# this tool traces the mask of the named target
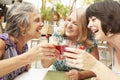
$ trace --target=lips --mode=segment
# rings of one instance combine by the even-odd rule
[[[43,28],[37,28],[37,30],[36,31],[40,33],[41,33],[41,29]]]
[[[100,30],[92,30],[93,35],[94,34],[98,32]]]
[[[74,31],[72,30],[67,30],[68,33],[69,31],[69,33]]]

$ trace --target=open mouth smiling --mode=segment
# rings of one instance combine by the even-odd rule
[[[94,34],[98,32],[100,30],[96,29],[98,30],[93,30],[92,33]]]

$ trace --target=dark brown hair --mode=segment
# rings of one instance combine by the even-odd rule
[[[89,18],[93,16],[94,16],[99,19],[100,19],[102,27],[102,29],[105,34],[110,33],[119,33],[120,31],[120,5],[117,1],[109,0],[104,0],[106,1],[99,2],[92,4],[87,8],[86,12],[87,24],[89,22],[88,19]]]

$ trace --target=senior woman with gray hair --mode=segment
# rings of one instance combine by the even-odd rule
[[[0,80],[13,80],[15,77],[24,72],[27,70],[27,64],[28,64],[33,61],[37,59],[42,59],[47,58],[47,59],[51,58],[55,58],[55,56],[58,52],[59,53],[55,48],[54,45],[46,43],[47,44],[40,44],[36,46],[29,50],[28,51],[27,41],[34,38],[40,38],[41,34],[40,31],[43,26],[43,24],[41,20],[40,15],[32,4],[25,2],[21,3],[16,3],[9,9],[8,9],[6,17],[6,26],[5,33],[1,34],[0,35]]]

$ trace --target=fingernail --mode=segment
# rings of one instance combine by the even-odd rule
[[[63,49],[66,50],[66,48]]]

